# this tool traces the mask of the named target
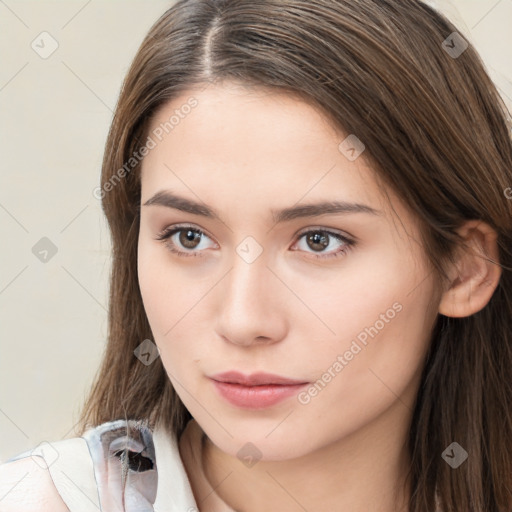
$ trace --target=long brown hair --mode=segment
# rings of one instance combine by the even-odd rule
[[[147,140],[149,121],[163,104],[194,86],[227,79],[295,94],[320,108],[336,126],[362,140],[381,181],[394,190],[421,222],[423,247],[435,277],[446,278],[446,265],[462,242],[455,230],[469,219],[481,219],[497,231],[502,276],[490,301],[480,312],[464,318],[437,317],[414,410],[408,443],[412,462],[409,472],[412,484],[410,512],[434,511],[437,493],[442,511],[512,511],[512,276],[512,188],[512,145],[506,107],[471,44],[459,54],[453,54],[455,27],[439,13],[417,0],[181,0],[161,16],[144,39],[124,82],[106,144],[101,177],[102,205],[111,230],[113,257],[111,278],[108,341],[103,361],[82,412],[79,431],[120,417],[162,422],[171,435],[179,436],[191,416],[171,385],[159,358],[147,367],[134,356],[134,349],[144,340],[153,338],[140,295],[137,274],[137,247],[140,200],[140,164],[125,165]],[[440,455],[455,440],[470,453],[467,461],[454,471]],[[458,50],[465,41],[457,39]]]

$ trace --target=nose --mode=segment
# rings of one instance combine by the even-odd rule
[[[218,287],[216,299],[218,301],[217,314],[215,321],[217,334],[229,343],[245,346],[275,343],[285,338],[288,327],[288,322],[285,305],[290,303],[289,298],[285,296],[286,289],[267,266],[267,260],[264,252],[254,261],[249,263],[237,254],[233,256],[231,268]]]

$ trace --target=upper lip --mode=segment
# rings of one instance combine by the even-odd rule
[[[278,375],[261,372],[254,373],[250,375],[246,375],[236,371],[228,371],[222,373],[216,374],[210,377],[211,379],[222,382],[241,384],[246,386],[269,385],[294,385],[307,383],[303,381],[286,378]]]

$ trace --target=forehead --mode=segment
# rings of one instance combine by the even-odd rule
[[[335,145],[343,134],[330,125],[320,111],[294,94],[266,88],[249,87],[230,82],[224,82],[220,84],[211,84],[200,89],[192,89],[179,95],[160,108],[150,125],[150,131],[160,130],[164,139],[172,138],[177,142],[186,138],[189,142],[193,136],[204,144],[201,150],[216,149],[219,153],[228,149],[232,156],[235,149],[256,153],[267,152],[281,153],[280,149],[290,149],[300,141],[302,146],[293,148],[295,152],[317,151],[322,146]]]
[[[248,212],[253,208],[288,206],[299,201],[332,200],[336,199],[371,204],[375,209],[386,209],[386,204],[374,171],[366,159],[364,151],[355,159],[346,150],[354,140],[354,136],[334,127],[318,109],[294,95],[269,89],[251,88],[229,83],[212,84],[202,89],[189,89],[161,107],[150,123],[148,135],[154,139],[155,145],[144,158],[142,166],[142,201],[161,190],[168,189],[199,198],[222,209],[222,205],[241,206]]]

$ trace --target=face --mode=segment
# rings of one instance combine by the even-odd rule
[[[149,133],[156,144],[144,158],[141,179],[141,215],[138,251],[138,275],[144,305],[163,364],[178,395],[214,444],[233,456],[248,440],[258,447],[263,459],[278,460],[304,455],[362,431],[386,417],[388,429],[398,428],[412,408],[436,310],[430,304],[438,298],[419,240],[418,225],[399,199],[388,190],[394,214],[364,156],[350,150],[353,137],[341,144],[349,135],[332,127],[316,109],[292,96],[225,83],[187,92],[164,106],[153,120]],[[262,371],[306,384],[286,387],[267,386],[252,390],[231,384],[217,385],[210,377],[230,370],[249,375]],[[161,128],[174,115],[171,128]]]

